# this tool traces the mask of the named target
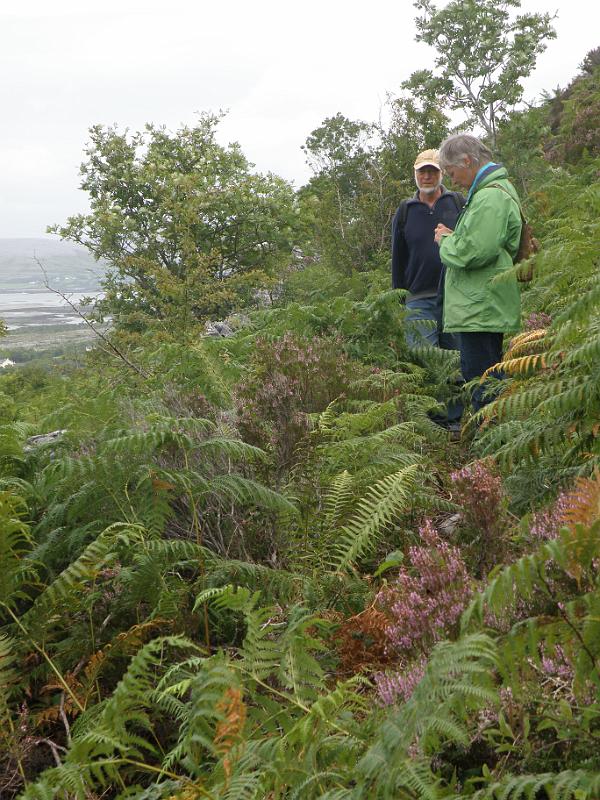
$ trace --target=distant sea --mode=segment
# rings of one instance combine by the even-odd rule
[[[0,317],[7,325],[10,334],[0,341],[0,348],[48,346],[49,340],[60,340],[63,335],[72,343],[78,325],[82,327],[82,334],[88,339],[89,330],[75,311],[53,289],[58,290],[67,296],[76,307],[80,306],[83,297],[97,297],[101,292],[100,284],[105,271],[103,265],[98,262],[82,247],[57,240],[41,239],[0,239]]]

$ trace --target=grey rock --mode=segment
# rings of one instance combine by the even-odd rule
[[[451,538],[454,533],[456,529],[460,524],[462,520],[462,514],[457,513],[450,516],[444,520],[438,523],[438,528],[440,532],[447,538]]]
[[[66,429],[60,429],[47,433],[28,437],[26,444],[24,447],[24,452],[30,452],[37,448],[56,443],[58,441],[62,438],[67,431]]]
[[[227,338],[232,336],[235,332],[231,326],[227,321],[215,321],[211,322],[206,322],[204,334],[206,336],[217,338]]]

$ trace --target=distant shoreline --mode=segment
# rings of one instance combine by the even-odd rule
[[[9,353],[23,349],[37,349],[88,342],[94,336],[75,311],[57,294],[45,285],[47,279],[52,288],[64,293],[79,308],[84,297],[97,297],[102,295],[101,282],[105,274],[105,267],[79,245],[50,238],[5,238],[0,238],[0,317],[8,327],[8,335],[0,339],[0,353]],[[42,263],[46,271],[44,275],[37,261]]]

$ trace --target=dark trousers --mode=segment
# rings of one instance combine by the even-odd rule
[[[502,351],[503,333],[475,332],[461,332],[459,335],[460,347],[461,369],[464,380],[468,382],[483,375],[489,368],[501,361],[502,357]],[[471,399],[474,411],[477,411],[495,398],[494,389],[484,384],[476,386],[472,393]],[[495,370],[490,375],[496,378],[503,378],[504,376],[501,370]]]

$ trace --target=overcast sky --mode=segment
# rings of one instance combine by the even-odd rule
[[[300,147],[310,132],[326,117],[341,112],[352,119],[376,120],[388,92],[394,93],[413,70],[428,66],[432,55],[425,45],[414,43],[414,9],[410,0],[304,0],[300,4],[281,0],[103,0],[2,0],[0,15],[0,179],[0,237],[43,236],[46,226],[86,208],[86,197],[79,189],[78,169],[90,125],[101,123],[137,130],[149,121],[175,129],[182,123],[193,124],[196,112],[229,110],[220,132],[221,142],[237,141],[260,171],[273,171],[301,186],[309,176]],[[557,39],[550,42],[527,86],[526,99],[533,100],[544,90],[567,85],[588,50],[600,45],[600,4],[595,0],[523,0],[524,11],[558,11]]]

